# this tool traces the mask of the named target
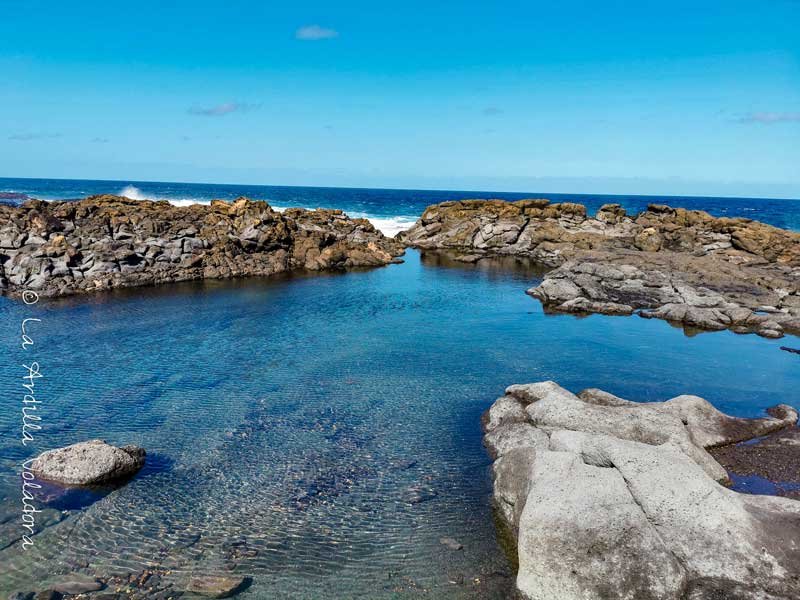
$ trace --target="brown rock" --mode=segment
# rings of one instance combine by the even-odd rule
[[[15,296],[25,289],[34,289],[43,297],[196,279],[262,276],[302,268],[314,270],[387,265],[403,252],[401,244],[384,236],[365,219],[349,219],[341,211],[292,209],[280,214],[264,202],[240,198],[232,203],[215,200],[209,205],[173,206],[166,202],[139,201],[105,194],[73,202],[52,202],[30,201],[18,207],[0,205],[0,293]]]

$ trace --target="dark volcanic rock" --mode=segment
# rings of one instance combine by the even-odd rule
[[[0,292],[16,296],[26,289],[34,290],[41,296],[57,296],[115,288],[201,279],[263,276],[300,268],[314,270],[387,265],[403,252],[399,242],[385,237],[364,219],[350,219],[340,211],[292,209],[279,213],[264,202],[241,198],[233,202],[213,201],[210,205],[174,206],[166,202],[141,201],[105,195],[74,202],[27,201],[20,207],[0,206]]]
[[[599,390],[589,389],[576,396],[552,382],[510,386],[484,417],[485,442],[493,457],[494,500],[502,523],[515,538],[519,567],[516,583],[521,596],[529,600],[635,599],[639,600],[796,599],[800,590],[800,502],[784,498],[737,493],[719,484],[727,478],[724,470],[705,449],[784,428],[797,422],[797,411],[783,404],[776,408],[771,418],[748,420],[726,416],[700,397],[683,395],[665,402],[634,403]]]
[[[548,200],[524,200],[511,203],[498,200],[467,200],[430,206],[414,227],[399,236],[405,243],[422,249],[455,252],[474,261],[483,256],[525,256],[553,269],[539,286],[528,291],[550,311],[626,315],[639,310],[642,316],[670,320],[695,329],[732,329],[738,332],[754,332],[767,337],[779,337],[785,332],[800,333],[800,235],[744,218],[715,218],[704,212],[653,205],[639,215],[629,217],[619,205],[604,205],[594,217],[588,217],[584,206],[571,203],[550,204]]]

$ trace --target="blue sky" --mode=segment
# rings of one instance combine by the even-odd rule
[[[800,197],[800,2],[795,0],[717,1],[403,2],[209,2],[205,0],[136,3],[0,1],[0,176],[88,178],[531,191]]]

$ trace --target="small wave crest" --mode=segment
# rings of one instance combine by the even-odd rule
[[[385,235],[391,237],[411,227],[416,221],[415,217],[408,216],[376,217],[366,213],[345,211],[351,218],[364,218],[370,221],[375,228]],[[175,198],[160,197],[155,195],[147,195],[134,185],[127,185],[118,192],[118,196],[123,196],[135,200],[165,200],[174,206],[183,207],[199,204],[209,204],[211,199]],[[272,208],[279,212],[283,212],[288,207],[271,204]]]
[[[164,197],[153,194],[147,194],[135,186],[131,185],[127,185],[118,192],[117,195],[126,197],[133,200],[165,200],[174,205],[183,207],[195,204],[209,204],[211,200],[205,199],[181,198],[174,198]]]
[[[368,215],[350,214],[351,217],[358,218],[365,218],[369,220],[375,228],[388,237],[393,237],[398,233],[406,230],[413,226],[417,218],[407,216],[385,217],[375,217]]]
[[[150,198],[145,197],[140,189],[132,185],[127,185],[119,191],[117,195],[126,197],[130,199],[137,200],[145,200]]]

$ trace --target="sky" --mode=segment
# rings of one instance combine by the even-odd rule
[[[528,1],[281,2],[184,0],[119,2],[0,1],[0,176],[512,191],[800,197],[800,0]]]

